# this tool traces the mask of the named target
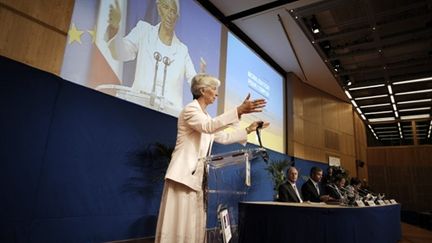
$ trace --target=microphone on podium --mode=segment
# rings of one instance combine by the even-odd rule
[[[256,129],[256,132],[259,144],[260,147],[263,148],[261,137],[261,130],[264,124],[264,122],[259,120],[258,125]],[[265,163],[267,164],[269,160],[269,156],[266,150],[263,150],[261,153],[261,155]]]

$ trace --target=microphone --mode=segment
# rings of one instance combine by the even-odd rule
[[[166,80],[167,67],[175,60],[170,60],[170,58],[166,56],[164,56],[162,60],[163,63],[165,64],[164,69],[163,83],[162,88],[162,97],[164,97],[165,88]]]
[[[263,145],[262,144],[260,132],[262,128],[264,123],[263,121],[260,121],[256,123],[258,124],[258,125],[256,129],[256,133],[258,138],[259,145],[262,149],[263,147]],[[266,150],[263,150],[261,153],[261,155],[265,163],[267,164],[269,160],[269,156]]]
[[[153,56],[156,61],[155,65],[155,69],[153,83],[152,91],[150,99],[150,105],[153,106],[155,105],[155,99],[156,93],[155,95],[156,87],[156,83],[158,67],[159,63],[162,59],[162,58],[161,54],[157,51],[155,51]]]

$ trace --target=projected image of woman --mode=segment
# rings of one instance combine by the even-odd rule
[[[179,40],[175,33],[176,22],[180,15],[180,9],[179,0],[156,0],[157,10],[160,19],[160,23],[154,26],[144,21],[140,20],[134,28],[124,38],[118,34],[119,27],[122,16],[120,7],[117,0],[114,5],[110,5],[110,10],[106,38],[110,41],[108,45],[113,58],[120,61],[128,61],[136,58],[137,61],[134,81],[132,85],[132,90],[136,93],[146,96],[146,99],[134,99],[132,95],[129,100],[142,105],[159,110],[170,109],[172,110],[171,114],[177,116],[183,105],[183,84],[185,79],[189,82],[192,77],[197,74],[189,54],[188,47]],[[201,68],[205,69],[205,64],[202,59]]]
[[[242,115],[250,113],[261,112],[267,102],[263,99],[251,100],[249,94],[242,104],[212,119],[207,111],[207,107],[215,101],[218,95],[218,89],[220,82],[217,78],[204,74],[198,74],[192,79],[191,90],[194,100],[186,106],[179,115],[176,145],[168,168],[165,177],[165,181],[158,219],[156,235],[156,242],[168,242],[201,243],[205,242],[206,219],[206,202],[205,189],[207,184],[206,175],[206,166],[204,158],[210,154],[213,141],[224,144],[239,142],[245,145],[247,138],[247,134],[256,130],[260,122],[254,121],[245,129],[235,125],[239,122]],[[228,127],[234,127],[232,132],[223,131]],[[269,127],[269,123],[264,122],[263,128]]]

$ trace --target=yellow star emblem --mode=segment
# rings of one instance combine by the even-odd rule
[[[92,28],[94,29],[88,30],[86,31],[91,35],[92,39],[92,43],[95,43],[96,35],[96,27]]]
[[[70,44],[74,41],[76,41],[81,44],[81,35],[82,35],[84,31],[81,31],[77,29],[74,23],[72,23],[72,25],[68,32],[69,38],[69,39],[68,43]]]

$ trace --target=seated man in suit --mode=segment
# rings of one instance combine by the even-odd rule
[[[345,177],[341,176],[337,176],[334,181],[334,183],[327,184],[326,186],[326,190],[330,197],[336,202],[342,203],[346,203],[346,189],[344,188],[345,186],[346,181]]]
[[[317,167],[312,167],[310,173],[310,177],[308,181],[304,183],[301,190],[302,192],[302,196],[304,201],[319,202],[324,202],[328,201],[330,197],[328,195],[324,195],[324,194],[320,188],[319,185],[323,175],[323,171],[321,168]]]
[[[282,184],[279,188],[279,201],[286,202],[303,202],[303,201],[299,192],[297,188],[296,183],[298,176],[298,172],[296,168],[294,167],[290,167],[287,171],[287,177],[288,179],[286,183]]]

